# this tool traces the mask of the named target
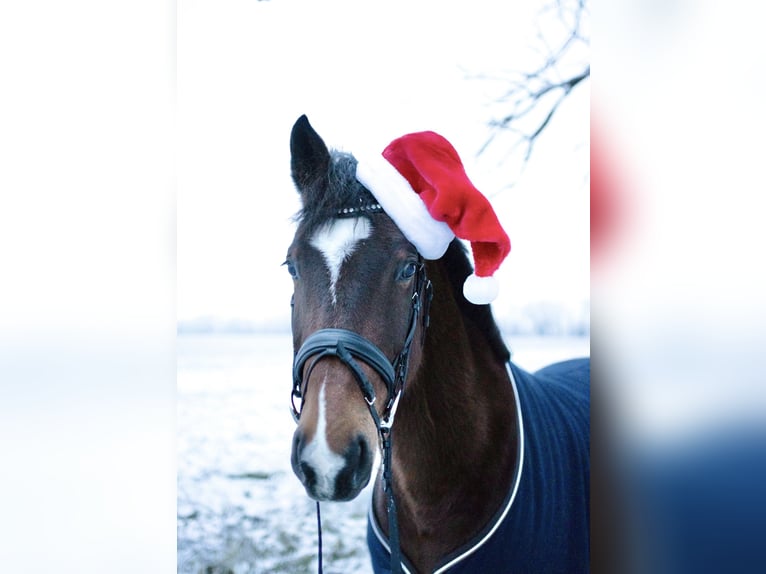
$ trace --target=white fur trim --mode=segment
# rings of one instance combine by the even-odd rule
[[[486,277],[480,277],[474,273],[466,278],[463,287],[463,293],[466,299],[470,302],[477,305],[488,304],[492,302],[497,296],[499,292],[499,284],[496,278],[492,276]]]
[[[356,177],[375,197],[383,209],[396,224],[405,236],[425,259],[434,260],[442,257],[455,236],[447,224],[436,220],[431,216],[423,202],[404,177],[380,154],[358,158]]]

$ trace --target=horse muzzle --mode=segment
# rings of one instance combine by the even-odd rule
[[[307,441],[304,433],[300,427],[294,433],[291,459],[292,469],[303,485],[309,497],[319,501],[348,501],[354,499],[369,482],[374,459],[374,452],[366,438],[360,434],[354,437],[346,447],[341,455],[330,449],[323,437],[317,433],[311,441]]]

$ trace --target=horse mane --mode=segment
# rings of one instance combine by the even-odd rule
[[[490,305],[475,305],[466,300],[462,292],[463,284],[466,278],[473,272],[473,268],[468,258],[466,247],[459,239],[455,238],[450,244],[446,253],[441,259],[452,289],[455,300],[463,317],[472,323],[486,336],[488,344],[497,358],[503,362],[509,362],[511,354],[493,317]]]
[[[329,168],[326,177],[315,180],[302,194],[304,205],[295,217],[307,234],[311,234],[317,228],[335,216],[340,209],[376,203],[377,199],[356,178],[357,159],[351,154],[336,150],[330,150]],[[510,354],[492,314],[491,307],[487,305],[475,305],[468,302],[463,295],[462,288],[465,278],[474,271],[464,245],[457,237],[451,244],[441,260],[462,316],[476,326],[485,336],[495,356],[502,362],[507,362],[510,358]]]

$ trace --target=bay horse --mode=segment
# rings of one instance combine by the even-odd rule
[[[515,366],[489,306],[469,303],[459,289],[473,268],[461,240],[454,239],[441,259],[426,262],[355,176],[357,161],[352,154],[329,149],[304,116],[294,124],[290,140],[292,177],[303,205],[296,217],[297,229],[284,263],[294,281],[292,327],[295,358],[293,369],[293,411],[298,425],[292,441],[291,466],[310,497],[318,501],[346,501],[355,498],[369,482],[378,450],[382,457],[370,507],[367,537],[375,572],[509,572],[518,573],[587,572],[589,568],[589,410],[590,363],[588,358],[560,362],[531,374]]]

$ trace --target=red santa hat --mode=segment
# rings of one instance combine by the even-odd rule
[[[475,272],[466,279],[463,290],[465,298],[475,304],[488,304],[494,300],[499,290],[494,274],[510,250],[510,242],[488,200],[469,180],[456,150],[444,137],[430,131],[405,135],[391,142],[380,155],[359,158],[356,175],[358,180],[369,190],[407,238],[425,259],[439,259],[444,253],[455,236],[470,242],[474,259]]]

